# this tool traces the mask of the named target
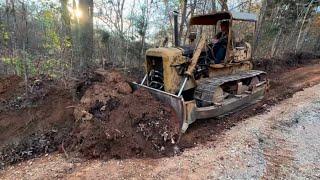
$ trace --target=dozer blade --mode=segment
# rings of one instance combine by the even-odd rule
[[[158,100],[162,102],[171,106],[174,110],[176,114],[179,121],[179,128],[181,131],[185,116],[186,111],[185,109],[184,102],[183,98],[176,95],[156,89],[143,85],[139,84],[135,82],[131,82],[129,83],[133,90],[134,91],[140,88],[142,88],[146,89]]]

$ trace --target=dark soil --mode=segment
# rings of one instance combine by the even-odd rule
[[[74,130],[69,150],[79,152],[83,156],[89,158],[102,158],[106,159],[113,158],[144,157],[158,157],[172,153],[173,147],[177,139],[178,130],[176,124],[178,121],[174,112],[170,107],[157,101],[145,90],[140,89],[132,93],[132,89],[120,73],[101,71],[97,72],[105,78],[102,82],[97,82],[88,88],[81,100],[81,104],[75,108],[74,114],[77,120],[76,127]]]

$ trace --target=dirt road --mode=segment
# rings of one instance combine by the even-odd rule
[[[94,160],[84,161],[77,159],[65,159],[63,154],[54,154],[31,160],[9,167],[0,173],[0,179],[38,179],[49,178],[88,179],[194,179],[246,179],[250,178],[257,179],[263,178],[267,179],[280,178],[286,179],[299,178],[320,179],[320,173],[320,85],[317,85],[297,93],[291,98],[283,101],[279,104],[271,108],[263,114],[252,117],[240,122],[229,130],[223,131],[217,140],[203,144],[199,144],[195,147],[184,151],[180,156],[156,159],[136,159],[101,161],[102,160]]]

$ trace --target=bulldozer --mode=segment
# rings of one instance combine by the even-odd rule
[[[266,71],[253,70],[252,57],[252,50],[250,42],[234,43],[232,25],[236,22],[247,22],[256,24],[257,18],[254,14],[234,12],[218,12],[210,14],[192,16],[188,24],[199,28],[209,26],[216,30],[217,25],[223,21],[228,21],[228,37],[226,48],[225,57],[221,63],[215,63],[213,54],[215,53],[210,46],[210,37],[204,32],[198,31],[194,46],[180,46],[177,27],[177,15],[174,16],[174,23],[175,47],[162,47],[147,49],[144,64],[145,68],[145,75],[140,83],[135,82],[131,83],[133,89],[145,88],[154,96],[159,100],[169,105],[174,109],[179,120],[180,129],[183,134],[191,124],[197,120],[206,119],[217,117],[239,110],[262,99],[267,91],[268,83]]]

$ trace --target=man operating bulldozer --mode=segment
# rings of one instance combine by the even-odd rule
[[[263,98],[268,86],[267,74],[263,71],[253,70],[251,48],[249,42],[243,42],[241,46],[235,46],[232,29],[234,24],[237,29],[239,23],[247,22],[254,26],[257,21],[257,17],[253,14],[247,13],[223,12],[192,16],[189,22],[190,29],[197,29],[197,36],[189,36],[190,42],[189,46],[180,46],[177,16],[175,16],[174,31],[175,36],[174,41],[175,47],[167,47],[151,48],[146,51],[145,62],[145,75],[141,83],[130,83],[133,90],[141,88],[145,89],[162,102],[169,105],[173,108],[178,120],[177,126],[183,134],[187,129],[189,125],[199,119],[206,119],[221,116],[235,111],[254,103]],[[216,29],[217,25],[221,28],[221,32],[212,34],[212,29]]]
[[[222,20],[220,24],[220,27],[221,31],[217,34],[215,36],[212,42],[213,44],[213,48],[212,48],[214,55],[214,60],[215,64],[219,64],[224,60],[226,53],[228,40],[229,26],[229,21],[225,20]]]

